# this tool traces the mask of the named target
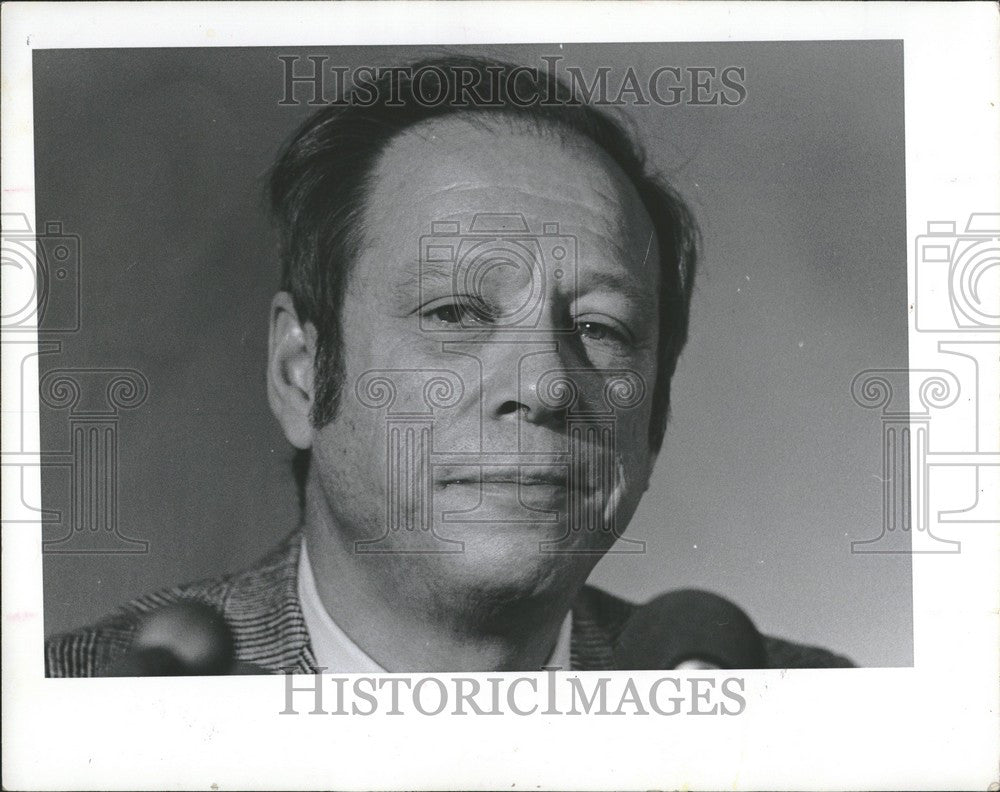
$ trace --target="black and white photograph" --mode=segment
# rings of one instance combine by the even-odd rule
[[[882,528],[878,418],[851,398],[853,375],[880,367],[906,369],[906,306],[901,46],[897,42],[310,50],[60,50],[35,54],[38,215],[78,236],[79,268],[52,288],[52,311],[41,320],[66,327],[76,318],[60,314],[56,288],[79,288],[79,328],[61,352],[39,360],[43,442],[55,448],[71,425],[73,465],[42,469],[42,508],[64,518],[45,527],[46,673],[55,677],[200,670],[201,631],[184,638],[197,607],[232,643],[232,661],[265,671],[536,671],[551,663],[564,669],[667,669],[689,661],[724,668],[909,665],[912,640],[907,553],[856,555]],[[605,554],[604,587],[587,584]],[[87,410],[109,411],[101,426]]]
[[[5,107],[4,146],[33,156],[4,166],[4,702],[25,713],[26,695],[10,693],[14,672],[79,717],[103,698],[101,750],[82,735],[61,773],[32,761],[18,767],[16,788],[564,788],[957,788],[995,764],[998,653],[996,352],[1000,342],[1000,209],[995,76],[979,84],[983,121],[964,127],[973,176],[949,180],[925,154],[929,129],[915,130],[915,90],[930,4],[892,35],[889,20],[847,33],[849,3],[829,35],[698,35],[690,12],[739,5],[694,3],[677,15],[693,32],[668,34],[671,4],[646,4],[641,13],[663,26],[627,36],[635,3],[304,3],[302,20],[278,18],[297,4],[144,4],[100,9],[108,27],[75,29],[68,4],[52,46],[27,6],[4,41],[5,69],[31,122],[17,129]],[[970,763],[917,779],[895,771],[899,748],[870,745],[881,715],[856,712],[859,700],[932,740],[893,700],[920,709],[919,674],[946,673],[949,657],[972,668],[954,692],[979,700],[967,713],[974,740],[945,740]],[[559,774],[533,746],[510,768],[499,757],[556,729],[569,745],[585,738],[587,725],[645,757],[610,775]],[[745,756],[793,727],[812,699],[816,709],[794,741],[832,732],[860,747],[856,766],[824,753],[815,777]],[[446,771],[403,761],[389,769],[359,748],[364,734],[396,744],[408,726],[478,746]],[[995,5],[971,3],[955,20],[993,19],[967,54],[970,63],[997,40]],[[293,766],[265,747],[342,741]],[[191,767],[151,770],[185,746],[198,745]],[[803,4],[785,4],[804,28],[821,20]],[[678,754],[642,751],[682,731]],[[936,179],[951,202],[934,205]]]

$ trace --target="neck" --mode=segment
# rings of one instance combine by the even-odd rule
[[[550,657],[576,590],[553,595],[519,598],[471,587],[467,590],[443,584],[435,570],[447,572],[447,555],[372,553],[355,553],[354,536],[335,525],[328,511],[307,506],[304,530],[310,565],[323,606],[337,625],[374,661],[389,672],[507,671],[540,669]]]

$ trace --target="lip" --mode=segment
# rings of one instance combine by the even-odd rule
[[[511,467],[501,467],[483,468],[466,472],[449,472],[438,479],[440,486],[463,485],[500,484],[527,486],[552,486],[567,487],[568,477],[565,467],[515,466]]]

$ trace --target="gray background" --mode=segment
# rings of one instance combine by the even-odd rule
[[[638,600],[681,585],[712,589],[738,602],[766,632],[834,648],[866,666],[898,666],[912,663],[911,565],[909,555],[852,555],[850,541],[875,537],[881,524],[881,457],[879,416],[853,404],[849,382],[863,368],[907,366],[902,47],[901,42],[546,45],[474,49],[540,66],[540,56],[558,54],[590,75],[599,64],[648,75],[659,66],[744,66],[749,97],[741,107],[636,107],[628,109],[653,161],[691,202],[704,229],[705,250],[694,301],[691,340],[675,376],[673,416],[654,481],[628,532],[648,544],[644,555],[610,555],[600,563],[591,582]],[[278,280],[272,237],[263,212],[262,179],[280,143],[313,108],[278,106],[284,86],[279,54],[330,55],[330,64],[385,64],[428,52],[417,48],[245,49],[39,51],[34,54],[37,221],[57,220],[81,239],[82,327],[39,363],[42,372],[53,367],[135,367],[150,380],[149,398],[119,420],[121,530],[151,543],[147,555],[45,555],[44,578],[46,633],[79,626],[144,591],[237,569],[257,558],[293,528],[298,517],[287,446],[265,404],[264,371],[268,302]],[[67,446],[67,412],[42,410],[43,449]],[[66,511],[69,481],[61,472],[43,471],[43,506]],[[45,528],[49,540],[66,534],[65,524]]]

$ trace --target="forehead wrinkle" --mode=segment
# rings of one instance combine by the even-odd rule
[[[604,202],[605,206],[613,208],[629,202],[631,183],[615,162],[597,144],[574,131],[562,129],[552,122],[525,123],[524,119],[488,117],[484,114],[466,113],[455,116],[429,119],[403,131],[386,146],[376,163],[373,174],[386,175],[381,166],[390,158],[399,159],[400,150],[416,142],[431,146],[434,154],[442,154],[460,164],[475,167],[475,160],[488,159],[479,169],[484,170],[490,165],[497,166],[505,176],[510,175],[512,162],[501,161],[501,147],[484,147],[475,135],[484,134],[504,141],[516,136],[531,137],[538,141],[539,147],[553,146],[591,172],[587,182],[589,189]],[[407,172],[397,183],[419,170],[430,152],[425,152],[423,156],[403,158],[402,166]],[[533,194],[557,200],[562,194],[559,181],[551,180],[552,190],[537,190]],[[439,188],[461,190],[466,186],[454,183]],[[393,173],[399,174],[399,168],[394,168]],[[471,183],[468,189],[476,189]],[[557,177],[562,171],[555,170]]]
[[[402,243],[375,231],[377,227],[402,229],[405,224],[393,214],[410,211],[406,206],[433,205],[439,210],[409,230],[414,253],[420,237],[430,231],[430,219],[458,219],[467,223],[477,211],[517,213],[533,216],[531,223],[558,222],[560,233],[579,239],[579,262],[585,269],[605,267],[607,257],[639,272],[650,269],[648,260],[655,240],[652,220],[630,180],[605,151],[585,138],[566,140],[550,132],[493,120],[470,125],[467,118],[459,116],[446,119],[432,119],[403,132],[384,149],[369,177],[365,216],[370,248]],[[513,135],[535,138],[539,145],[523,154],[502,144]],[[577,167],[565,168],[546,155],[545,146],[554,146]],[[428,170],[430,159],[442,156],[451,161],[456,171],[442,183],[441,178],[449,166],[439,165]],[[547,165],[547,178],[533,179],[541,162]],[[483,134],[499,140],[496,146],[482,145]],[[406,146],[425,148],[416,156]],[[505,152],[514,152],[507,160],[502,159]],[[649,231],[646,246],[640,241]],[[528,232],[536,233],[542,229],[531,227]]]
[[[408,260],[398,268],[401,272],[401,277],[393,285],[396,289],[401,290],[408,288],[418,287],[426,282],[445,283],[452,284],[455,269],[450,262],[422,261]]]
[[[636,211],[637,216],[630,216],[625,206],[616,202],[607,194],[602,195],[606,202],[606,211],[596,210],[580,201],[559,194],[542,199],[548,204],[552,204],[545,213],[544,222],[558,222],[561,234],[576,236],[573,231],[590,231],[604,242],[622,261],[639,260],[640,247],[628,243],[638,236],[627,232],[630,224],[647,225],[645,210],[642,206],[628,206]],[[444,220],[460,220],[479,211],[504,209],[517,214],[525,214],[529,207],[525,201],[517,201],[518,197],[539,200],[539,193],[514,185],[505,185],[502,189],[509,194],[500,207],[495,196],[482,202],[462,201],[462,197],[471,197],[477,192],[488,193],[499,189],[489,185],[464,183],[443,186],[426,192],[426,196],[443,195],[449,203],[461,203],[461,206],[451,206],[438,218]],[[650,231],[650,236],[640,265],[645,264],[651,250],[654,232]],[[541,229],[529,227],[529,233],[537,233]],[[579,216],[581,209],[586,216],[582,221]]]
[[[440,197],[447,206],[440,219],[455,219],[481,211],[504,211],[527,214],[532,201],[549,203],[544,222],[559,222],[561,232],[571,233],[573,224],[571,219],[577,217],[581,228],[593,232],[609,246],[610,250],[624,261],[639,260],[640,250],[638,245],[628,245],[640,235],[629,231],[629,225],[652,227],[652,222],[634,187],[617,165],[597,146],[581,139],[573,148],[573,154],[588,155],[575,157],[586,169],[586,197],[598,199],[590,205],[585,201],[577,185],[565,184],[566,179],[549,179],[531,189],[510,181],[502,183],[466,179],[430,186],[420,184],[416,189],[416,199]],[[481,147],[469,147],[467,160],[481,154]],[[570,146],[563,140],[546,138],[543,143],[562,144],[563,150]],[[651,250],[651,242],[646,245],[640,266],[644,266]],[[558,169],[553,172],[558,176],[562,172]],[[530,228],[533,233],[541,229]]]
[[[617,166],[612,163],[596,162],[592,160],[581,160],[589,174],[578,172],[564,178],[558,178],[565,172],[559,169],[552,171],[555,177],[529,188],[512,180],[514,175],[509,167],[502,177],[509,180],[500,182],[487,180],[486,166],[477,168],[473,162],[464,162],[464,166],[476,171],[477,175],[481,174],[479,181],[473,177],[430,186],[419,184],[414,189],[417,196],[474,197],[479,193],[490,202],[500,199],[512,202],[520,197],[549,202],[568,209],[582,209],[600,216],[619,216],[627,214],[629,209],[645,209],[631,196],[630,184],[624,175],[609,171],[612,165],[617,172]],[[579,193],[579,184],[574,184],[574,175],[578,181],[585,178],[586,195]],[[587,203],[583,197],[594,199],[593,205]],[[469,157],[478,156],[480,152],[469,152]],[[396,179],[397,183],[405,183],[405,179]],[[618,175],[622,183],[614,183]],[[470,207],[460,207],[466,211]]]

